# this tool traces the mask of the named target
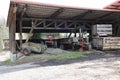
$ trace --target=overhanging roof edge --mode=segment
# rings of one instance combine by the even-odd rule
[[[56,7],[69,8],[83,9],[86,10],[96,10],[105,11],[109,11],[120,12],[120,10],[114,10],[103,8],[105,9],[101,9],[89,8],[82,7],[76,6],[74,6],[70,5],[72,6],[61,5],[55,4],[45,3],[32,1],[18,0],[11,0],[11,2],[18,3],[30,4],[39,5],[49,6]]]

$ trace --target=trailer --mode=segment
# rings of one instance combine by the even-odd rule
[[[120,37],[101,37],[97,38],[93,38],[93,47],[94,47],[101,50],[111,50],[120,49]]]
[[[30,55],[32,51],[33,52],[42,53],[47,49],[47,46],[42,44],[39,44],[31,42],[27,42],[23,44],[22,45],[22,53],[26,56]]]
[[[120,49],[120,37],[113,36],[112,25],[110,24],[96,24],[98,25],[94,25],[92,28],[93,30],[92,31],[93,39],[92,43],[94,44],[92,44],[94,48],[102,50],[111,50]]]

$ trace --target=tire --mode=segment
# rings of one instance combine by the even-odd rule
[[[24,48],[23,47],[22,52],[25,56],[29,56],[31,54],[31,50],[28,48]]]

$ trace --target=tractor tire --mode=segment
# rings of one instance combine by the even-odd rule
[[[28,48],[24,48],[23,47],[22,52],[25,56],[29,56],[31,54],[31,50]]]

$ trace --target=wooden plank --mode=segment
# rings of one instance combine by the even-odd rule
[[[14,8],[13,5],[10,5],[9,13],[8,17],[7,26],[8,26],[12,25],[10,24],[11,22],[11,20],[13,9]]]
[[[11,24],[13,19],[16,14],[18,8],[17,8],[16,4],[12,5],[11,6],[10,15],[8,17],[8,23],[7,23],[9,27],[10,25]]]
[[[27,5],[24,5],[21,13],[21,19],[22,19],[27,9]]]
[[[16,43],[15,39],[16,27],[16,18],[17,6],[16,5],[12,5],[12,9],[10,14],[11,16],[9,20],[10,20],[9,25],[10,25],[9,29],[9,33],[10,43],[10,50],[12,53],[16,53]]]
[[[72,19],[74,20],[81,19],[87,15],[93,12],[90,10],[89,10],[85,12],[73,17]]]
[[[20,42],[20,52],[22,49],[22,20],[20,20],[20,32],[19,36]]]
[[[15,36],[16,28],[15,17],[14,17],[10,27],[9,28],[9,32],[10,44],[10,51],[13,53],[17,52],[16,51],[16,47]]]
[[[56,11],[49,17],[47,18],[55,18],[63,12],[65,11],[63,10],[65,9],[61,8]]]
[[[36,22],[32,20],[32,26],[30,31],[29,34],[31,34],[36,26],[35,25]],[[30,38],[31,37],[28,37],[25,42],[28,42]]]
[[[22,37],[23,37],[22,34],[22,23],[23,17],[27,9],[27,5],[24,5],[22,9],[20,21],[20,31],[19,35],[20,43],[20,51],[22,51],[22,42],[23,44]]]

